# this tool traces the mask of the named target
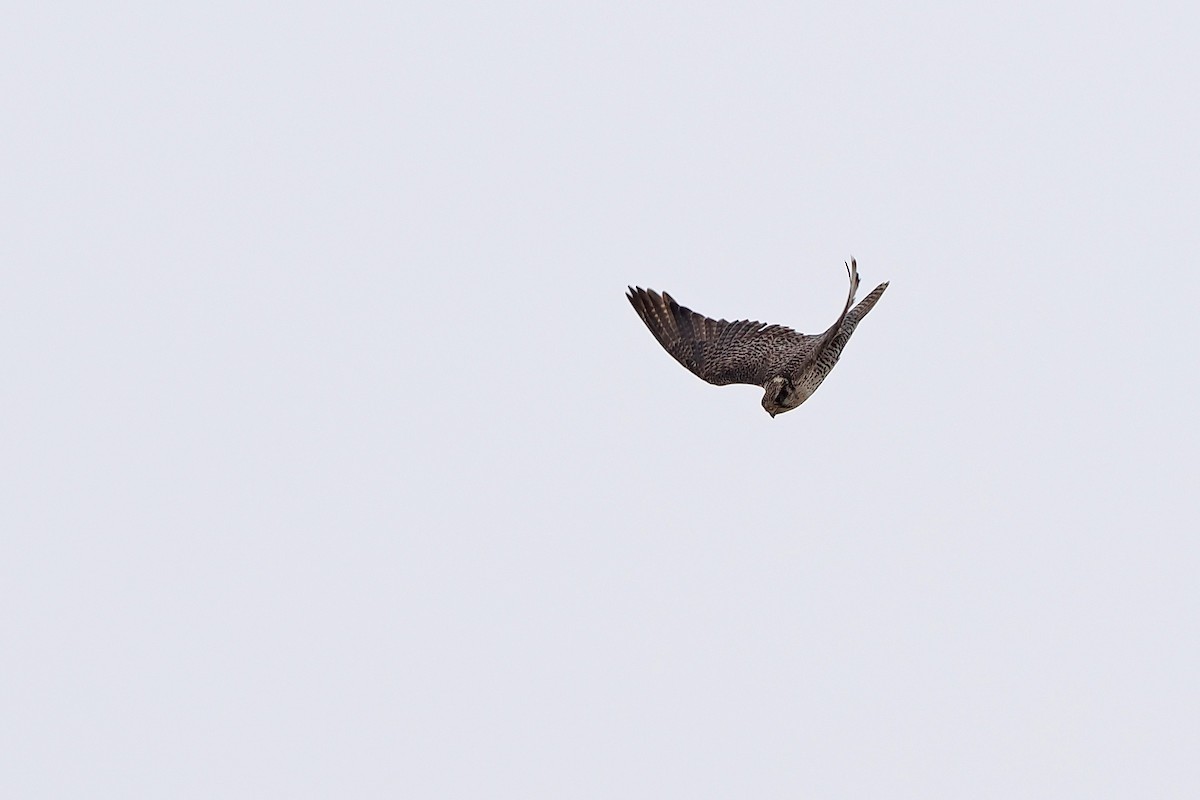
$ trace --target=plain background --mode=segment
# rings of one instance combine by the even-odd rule
[[[1198,61],[1196,12],[1184,3],[49,3],[8,6],[0,38],[2,533],[0,568],[0,794],[6,797],[817,798],[1200,797],[1197,430]],[[868,289],[893,282],[829,379],[801,409],[770,420],[754,387],[707,387],[662,352],[621,295],[628,283],[666,290],[702,313],[823,330],[844,302],[843,260],[854,254]]]

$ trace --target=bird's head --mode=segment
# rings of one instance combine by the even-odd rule
[[[782,376],[776,376],[764,385],[764,395],[762,399],[762,406],[767,412],[772,417],[793,409],[802,404],[807,397],[798,392],[790,379]]]

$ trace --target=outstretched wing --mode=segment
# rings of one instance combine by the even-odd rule
[[[705,381],[717,385],[740,383],[760,386],[778,374],[783,364],[803,355],[815,346],[821,337],[803,335],[787,327],[745,320],[731,322],[711,319],[680,305],[666,293],[630,287],[627,297],[643,321],[667,352],[689,370]]]
[[[848,297],[843,309],[837,320],[821,335],[817,339],[811,353],[807,354],[805,360],[818,360],[829,348],[841,331],[844,323],[853,306],[859,283],[856,261],[852,256],[851,261],[845,264],[849,280],[849,286]],[[790,366],[794,369],[799,368],[799,363],[793,362]],[[833,361],[837,358],[835,353]],[[832,367],[832,363],[828,365]]]

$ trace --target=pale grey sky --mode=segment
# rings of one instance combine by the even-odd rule
[[[17,4],[0,30],[0,203],[4,558],[0,559],[0,796],[16,798],[1195,798],[1200,792],[1197,419],[1198,25],[1188,4],[371,3]],[[770,420],[753,387],[707,387],[662,352],[622,296],[627,283],[665,289],[702,313],[823,330],[845,299],[842,260],[854,254],[866,287],[893,282],[829,379],[801,409]]]

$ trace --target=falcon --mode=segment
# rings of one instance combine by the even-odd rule
[[[852,258],[846,267],[850,285],[847,301],[840,316],[825,332],[817,335],[802,334],[786,327],[745,320],[731,322],[711,319],[680,305],[666,292],[630,287],[626,296],[645,324],[667,352],[692,373],[713,385],[746,384],[763,387],[762,406],[771,417],[798,407],[811,396],[833,368],[858,324],[876,304],[890,283],[884,281],[855,307],[854,302],[859,283],[856,261]]]

